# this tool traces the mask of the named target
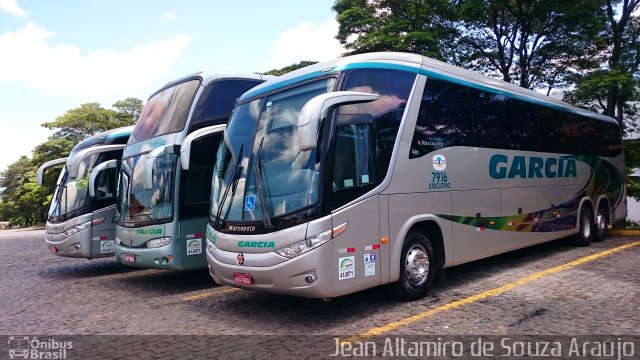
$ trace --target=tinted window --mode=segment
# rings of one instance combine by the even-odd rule
[[[344,74],[343,90],[379,94],[379,98],[372,102],[343,106],[339,107],[335,125],[334,154],[332,175],[334,196],[330,196],[333,208],[347,203],[370,190],[386,176],[398,131],[416,75],[408,72],[382,69],[357,69]]]
[[[509,98],[503,95],[473,89],[469,89],[473,119],[476,145],[480,147],[504,149],[515,149],[517,145],[513,136],[511,123],[509,119]]]
[[[196,129],[212,125],[226,123],[236,101],[243,93],[262,82],[262,80],[231,79],[227,80],[215,80],[209,83],[205,88],[198,101],[191,120],[190,129]]]
[[[542,134],[542,128],[538,116],[540,109],[539,105],[534,104],[515,99],[509,99],[509,112],[508,116],[510,123],[511,148],[516,150],[531,151],[544,151],[545,143]]]
[[[411,147],[409,158],[416,158],[438,149],[453,146],[472,146],[474,142],[468,89],[462,86],[434,79],[428,79],[422,98]]]

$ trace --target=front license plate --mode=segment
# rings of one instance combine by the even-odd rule
[[[135,255],[131,254],[123,254],[125,263],[126,262],[135,262]]]
[[[235,283],[245,285],[251,285],[253,284],[253,280],[251,276],[251,275],[244,273],[233,273],[233,278]]]

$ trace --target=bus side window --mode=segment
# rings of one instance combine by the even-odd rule
[[[409,155],[409,159],[421,157],[431,152],[445,147],[456,146],[473,146],[474,140],[468,89],[462,86],[430,78],[427,83],[423,94]]]
[[[388,171],[392,154],[409,95],[416,78],[416,74],[403,71],[383,69],[356,69],[349,70],[342,85],[341,90],[366,92],[380,95],[377,100],[371,102],[339,106],[335,120],[335,136],[332,141],[333,150],[332,189],[335,193],[331,198],[331,205],[334,209],[351,201],[371,190],[384,179]]]

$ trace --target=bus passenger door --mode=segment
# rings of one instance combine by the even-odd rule
[[[224,126],[217,125],[201,129],[190,134],[183,142],[181,152],[181,158],[185,150],[189,150],[186,155],[180,173],[179,214],[179,231],[180,251],[184,268],[197,268],[206,266],[206,259],[204,249],[204,236],[209,218],[209,210],[212,172],[216,161],[216,151],[222,139]],[[188,164],[185,171],[185,164],[188,159]]]
[[[117,167],[112,167],[100,171],[97,176],[94,184],[90,184],[90,186],[95,186],[95,192],[92,201],[92,243],[91,258],[114,256],[115,227],[112,221],[116,214],[116,205]],[[110,157],[120,157],[120,152],[116,155],[112,153]],[[114,158],[110,160],[116,161]]]
[[[333,239],[336,259],[333,266],[336,270],[334,281],[336,293],[348,293],[380,285],[381,261],[381,254],[380,233],[377,221],[380,217],[379,196],[373,196],[335,212],[332,216],[332,225],[334,229],[345,223],[347,228]]]

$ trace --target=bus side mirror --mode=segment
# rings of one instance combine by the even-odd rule
[[[144,166],[144,171],[143,186],[145,190],[149,190],[153,189],[153,169],[154,165],[158,158],[164,155],[169,154],[175,154],[179,152],[180,145],[175,145],[169,144],[156,148],[149,153],[148,154]]]
[[[191,152],[191,146],[194,141],[203,137],[213,134],[223,132],[226,126],[224,125],[215,125],[199,129],[189,134],[183,141],[180,148],[180,158],[181,166],[183,170],[189,170],[190,164]],[[212,156],[215,157],[215,153],[217,149],[212,149]]]
[[[118,164],[118,160],[110,160],[99,164],[94,167],[90,174],[89,181],[89,191],[90,197],[96,197],[96,180],[100,172],[101,172],[107,169],[113,168],[117,168]]]
[[[318,126],[321,114],[327,111],[331,106],[340,105],[353,104],[374,101],[378,99],[379,95],[367,93],[350,91],[338,91],[336,92],[331,92],[319,95],[313,98],[306,103],[301,110],[298,118],[297,129],[299,147],[301,151],[306,151],[314,148],[317,144],[317,138]]]
[[[61,158],[49,161],[40,166],[37,171],[37,185],[42,186],[44,178],[44,174],[48,168],[61,164],[66,162],[67,158],[65,157],[66,158]]]

